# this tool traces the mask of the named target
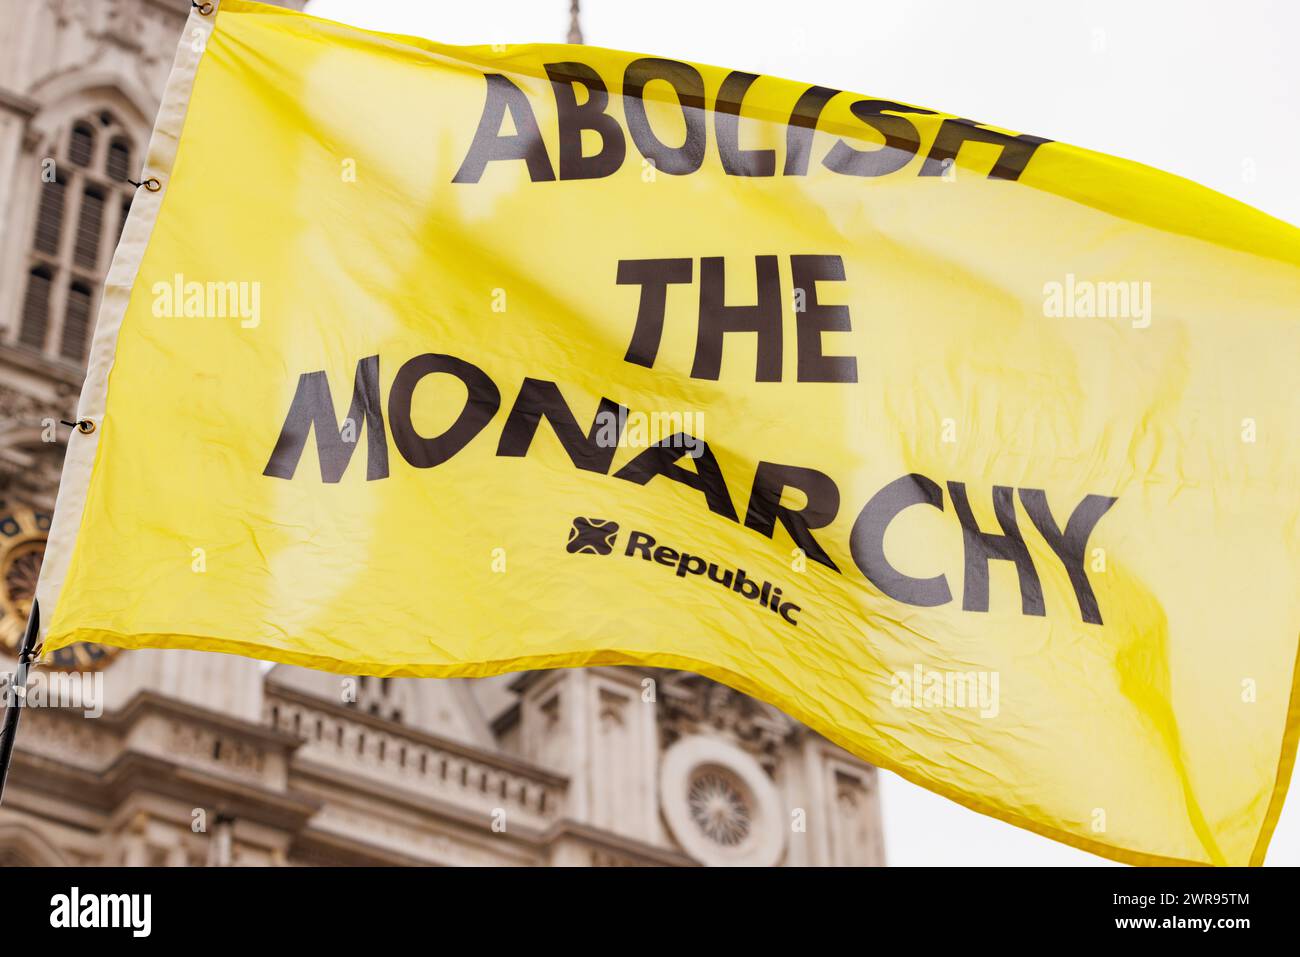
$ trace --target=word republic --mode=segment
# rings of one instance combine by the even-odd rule
[[[409,467],[428,470],[449,461],[481,433],[501,409],[501,391],[480,367],[453,355],[427,353],[410,358],[398,368],[383,404],[378,354],[357,362],[348,416],[340,425],[326,371],[303,373],[263,475],[284,480],[293,479],[310,435],[314,432],[322,482],[339,483],[358,445],[358,429],[366,431],[366,480],[383,480],[390,475],[389,440]],[[891,524],[904,510],[919,506],[946,512],[945,493],[964,535],[963,611],[988,612],[991,562],[1008,561],[1016,568],[1023,615],[1046,615],[1041,580],[1021,531],[1016,501],[1066,570],[1084,623],[1102,624],[1102,617],[1085,568],[1088,539],[1115,498],[1087,494],[1061,527],[1042,489],[992,486],[992,501],[999,532],[981,528],[975,520],[965,482],[948,481],[945,486],[920,473],[909,473],[889,482],[860,507],[848,546],[858,570],[885,595],[904,604],[925,607],[944,605],[953,600],[947,576],[917,577],[898,570],[885,555],[884,541]],[[807,558],[841,572],[812,532],[832,524],[840,509],[840,489],[830,475],[803,465],[758,461],[743,521],[745,527],[771,540],[778,521]],[[554,381],[527,377],[502,425],[495,452],[499,458],[525,458],[542,420],[546,420],[575,468],[610,476],[617,444],[601,438],[602,423],[626,421],[626,407],[603,397],[591,426],[584,431]],[[677,434],[654,443],[611,474],[614,479],[645,487],[653,479],[676,482],[698,492],[708,511],[724,521],[741,522],[719,462],[706,441]],[[412,422],[412,401],[417,385],[434,375],[453,376],[464,385],[467,397],[454,422],[439,435],[421,435]],[[806,504],[797,509],[781,503],[789,488],[801,492]],[[690,454],[693,471],[677,463]]]
[[[559,181],[604,178],[618,171],[626,159],[629,138],[648,166],[670,175],[689,175],[701,169],[709,146],[708,117],[712,116],[718,157],[727,176],[774,177],[778,168],[775,149],[743,149],[739,143],[739,119],[746,94],[759,76],[738,71],[727,74],[711,104],[700,72],[687,63],[662,58],[640,58],[629,63],[621,79],[621,101],[626,129],[609,110],[610,96],[606,79],[590,66],[576,61],[545,64],[557,115]],[[557,173],[528,96],[504,74],[485,74],[487,87],[484,107],[472,143],[452,182],[478,184],[489,164],[523,162],[531,182],[556,181]],[[820,161],[832,173],[856,177],[875,178],[901,170],[922,150],[921,133],[907,115],[936,115],[933,111],[885,100],[861,98],[849,105],[850,113],[863,124],[863,136],[838,139]],[[966,118],[944,118],[917,174],[923,178],[949,175],[961,147],[968,142],[997,146],[1000,153],[987,178],[1016,181],[1039,146],[1051,140],[995,131]],[[842,91],[814,85],[803,91],[789,111],[781,176],[807,176],[817,123],[826,105]],[[674,92],[686,128],[681,144],[665,143],[649,124],[643,93],[652,81],[667,84]],[[584,132],[600,143],[599,150],[588,156],[584,151]],[[872,141],[883,137],[884,144],[861,150],[849,142]],[[507,116],[514,132],[504,132]]]
[[[624,553],[625,557],[639,555],[643,560],[674,568],[676,577],[703,576],[745,599],[756,600],[760,606],[778,614],[788,624],[797,626],[796,613],[803,609],[791,600],[782,600],[782,588],[768,581],[761,584],[748,577],[744,569],[738,568],[734,571],[697,555],[678,551],[666,545],[657,545],[655,538],[645,532],[634,531],[630,534]]]

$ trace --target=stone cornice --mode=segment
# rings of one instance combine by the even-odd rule
[[[232,780],[224,776],[173,763],[157,756],[127,750],[114,762],[102,779],[115,806],[140,793],[152,793],[190,804],[196,794],[202,794],[208,808],[231,814],[239,819],[293,832],[301,828],[322,806],[320,801],[290,790],[283,792]]]
[[[511,755],[479,749],[454,739],[404,725],[397,725],[387,720],[327,699],[318,698],[268,680],[265,689],[267,699],[277,698],[328,713],[339,719],[369,727],[375,730],[457,755],[506,773],[528,777],[552,788],[566,788],[569,782],[569,777]]]
[[[307,759],[301,759],[294,762],[291,780],[318,787],[333,788],[345,787],[385,806],[401,808],[424,815],[431,815],[444,822],[453,822],[472,831],[477,831],[485,838],[503,837],[511,841],[535,847],[543,840],[543,830],[524,823],[510,822],[507,831],[501,835],[495,835],[490,831],[491,817],[435,796],[411,791],[404,791],[383,782],[371,780],[362,776],[342,774],[334,767]]]
[[[0,88],[0,108],[25,120],[31,119],[40,109],[40,104],[35,100],[29,97],[11,90]]]
[[[686,867],[700,866],[697,861],[678,851],[656,846],[570,819],[563,819],[548,828],[541,838],[545,844],[552,845],[566,838],[575,840],[618,857],[633,858],[638,862],[653,866]]]
[[[9,365],[29,374],[33,373],[60,382],[79,392],[85,377],[85,370],[79,366],[53,359],[28,347],[7,343],[0,343],[0,365]]]
[[[216,711],[146,690],[137,693],[124,708],[111,712],[106,712],[102,719],[111,728],[120,732],[134,724],[147,713],[159,713],[166,716],[182,718],[194,723],[201,723],[254,743],[289,752],[296,750],[301,744],[300,739],[289,733],[272,728],[260,723],[252,723],[222,712]]]

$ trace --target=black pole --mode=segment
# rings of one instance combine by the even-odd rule
[[[10,699],[5,711],[3,728],[0,732],[0,803],[2,803],[21,711],[25,703],[25,695],[28,673],[33,659],[39,628],[39,606],[34,596],[24,636],[18,650],[18,664],[10,684]]]

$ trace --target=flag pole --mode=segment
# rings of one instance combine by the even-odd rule
[[[566,41],[571,44],[584,44],[580,21],[580,0],[571,0],[570,7],[570,26]]]
[[[31,609],[23,638],[18,650],[18,663],[10,685],[10,698],[4,714],[3,728],[0,732],[0,803],[4,802],[3,796],[12,756],[15,738],[22,709],[25,703],[27,676],[33,660],[39,627],[39,608],[37,599],[33,596]]]
[[[26,688],[28,675],[36,656],[40,621],[39,602],[33,593],[27,625],[17,653],[18,663],[10,685],[11,690],[4,714],[3,727],[0,731],[0,804],[2,804],[21,712],[26,703]],[[93,420],[78,417],[73,421],[60,419],[60,423],[82,434],[90,434],[96,429]],[[151,191],[157,191],[148,185],[152,180],[146,180],[141,184]]]

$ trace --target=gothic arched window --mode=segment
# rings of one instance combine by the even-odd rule
[[[32,268],[28,276],[23,308],[19,339],[23,344],[37,348],[42,348],[46,337],[50,292],[53,279],[52,271],[48,265],[40,264]]]
[[[94,158],[94,152],[95,134],[93,126],[83,121],[75,124],[72,129],[69,141],[68,154],[68,159],[77,166],[85,168],[90,166]]]
[[[60,138],[55,154],[43,163],[17,338],[18,343],[69,363],[84,364],[100,291],[135,192],[128,182],[136,159],[133,141],[125,127],[108,110],[77,118]]]
[[[130,174],[131,144],[123,137],[119,136],[114,138],[110,143],[107,157],[106,172],[111,179],[121,182],[126,181]]]

